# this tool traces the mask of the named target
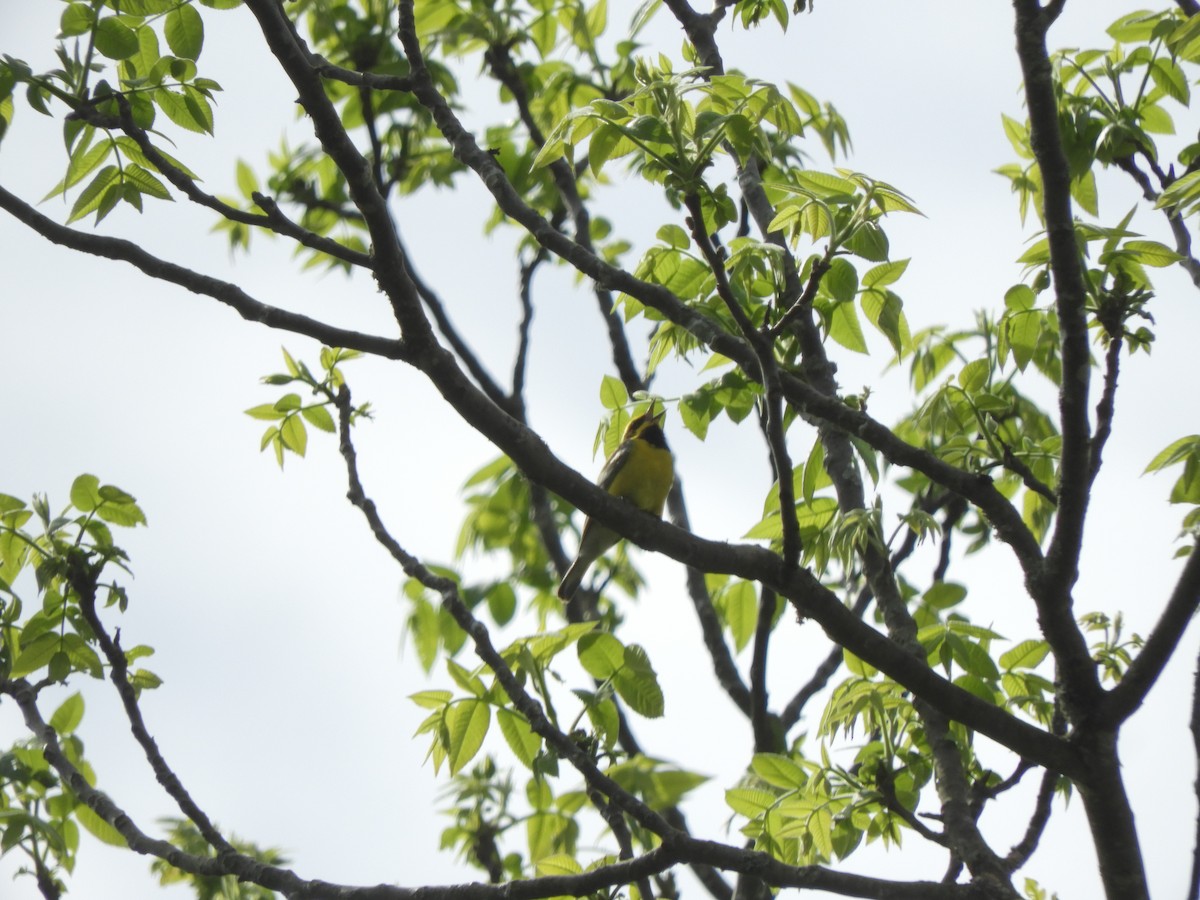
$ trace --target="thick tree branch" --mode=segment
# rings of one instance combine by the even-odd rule
[[[1078,563],[1089,496],[1090,432],[1088,406],[1091,366],[1083,270],[1075,235],[1070,188],[1070,173],[1059,130],[1054,77],[1044,38],[1052,17],[1034,0],[1014,0],[1017,44],[1031,126],[1031,146],[1042,174],[1044,216],[1061,338],[1062,382],[1059,395],[1062,441],[1056,522],[1043,573],[1027,582],[1038,606],[1040,623],[1060,665],[1071,716],[1083,716],[1100,694],[1099,678],[1083,636],[1073,617],[1071,591],[1078,575]]]
[[[342,125],[340,115],[327,95],[322,80],[313,67],[313,56],[280,5],[274,0],[246,0],[246,5],[254,15],[270,50],[298,92],[298,101],[312,121],[316,136],[322,147],[344,176],[353,202],[362,215],[372,240],[375,277],[389,300],[405,341],[420,349],[435,343],[431,326],[421,310],[421,303],[406,268],[406,259],[385,199],[374,179],[371,164],[357,148]]]
[[[265,304],[252,298],[237,286],[155,257],[130,241],[78,231],[59,224],[39,213],[19,198],[0,187],[0,207],[52,242],[83,253],[129,263],[150,277],[178,285],[194,293],[210,297],[232,308],[247,320],[310,337],[329,346],[360,350],[365,353],[391,359],[404,359],[406,352],[401,341],[338,328],[308,317]]]

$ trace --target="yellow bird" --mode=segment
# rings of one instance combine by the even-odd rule
[[[673,458],[667,445],[662,427],[665,410],[655,415],[653,403],[649,411],[629,422],[619,446],[604,465],[597,484],[614,496],[625,499],[645,511],[661,517],[666,498],[674,479]],[[587,571],[594,562],[621,539],[618,533],[588,518],[584,523],[578,553],[559,586],[558,597],[567,601],[574,595]]]

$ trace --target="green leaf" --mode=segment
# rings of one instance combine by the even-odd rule
[[[1200,435],[1189,435],[1174,441],[1155,456],[1147,466],[1143,474],[1157,471],[1176,463],[1189,457],[1200,458]]]
[[[775,794],[761,789],[735,788],[726,791],[725,795],[726,803],[737,813],[749,819],[755,819],[775,806],[778,799]]]
[[[855,305],[851,302],[836,304],[833,308],[830,317],[829,336],[847,349],[864,354],[869,352],[865,341]]]
[[[721,596],[726,621],[734,640],[736,650],[740,652],[749,642],[756,630],[758,617],[758,602],[753,585],[745,581],[737,581]]]
[[[862,281],[864,288],[879,288],[894,283],[900,279],[908,267],[910,259],[890,261],[874,267],[864,274]]]
[[[336,432],[336,425],[332,416],[327,407],[322,405],[322,406],[305,407],[300,410],[301,414],[307,422],[320,430],[331,433]]]
[[[82,512],[90,512],[96,509],[103,500],[99,491],[99,480],[96,476],[88,474],[82,474],[75,479],[70,490],[70,497],[72,505]]]
[[[105,193],[114,186],[121,173],[119,167],[115,165],[110,165],[103,168],[80,194],[73,205],[67,220],[69,224],[95,211],[100,210],[105,201]]]
[[[307,432],[302,417],[295,415],[291,415],[285,419],[280,428],[280,436],[285,447],[301,457],[305,456],[307,444]]]
[[[419,692],[409,695],[409,699],[422,708],[434,710],[443,708],[451,701],[453,696],[452,692],[445,690],[429,690]]]
[[[254,418],[264,420],[278,420],[285,417],[288,413],[278,410],[275,404],[262,404],[243,411],[244,413]]]
[[[986,386],[991,370],[990,360],[983,358],[968,363],[959,373],[958,380],[960,385],[968,394],[976,392]]]
[[[198,59],[203,45],[204,31],[202,18],[194,6],[184,3],[173,8],[167,15],[165,20],[164,31],[168,44],[174,54],[185,59],[194,60]]]
[[[577,654],[582,667],[594,678],[602,681],[609,679],[621,668],[625,660],[625,649],[621,642],[610,633],[592,631],[579,638],[577,646]]]
[[[61,641],[57,633],[44,633],[35,638],[17,654],[8,676],[12,678],[20,678],[30,674],[46,666],[59,650]]]
[[[581,874],[583,869],[579,862],[572,856],[565,854],[554,854],[538,859],[535,864],[535,869],[538,876],[556,876]]]
[[[858,276],[853,264],[841,257],[836,257],[830,263],[829,269],[822,278],[821,287],[825,289],[833,299],[841,303],[851,302],[858,292]]]
[[[691,241],[686,231],[680,226],[673,224],[667,224],[660,227],[656,234],[657,238],[672,248],[684,250],[690,247]]]
[[[521,763],[532,770],[537,755],[541,748],[542,740],[532,729],[526,719],[508,709],[499,708],[496,713],[498,725],[508,745]]]
[[[1180,261],[1184,258],[1173,250],[1158,242],[1142,240],[1130,240],[1123,245],[1124,250],[1132,252],[1138,262],[1154,267],[1164,267]]]
[[[120,60],[128,58],[136,54],[139,49],[138,39],[134,31],[115,17],[111,16],[100,20],[95,29],[94,34],[96,50],[106,57],[115,60]]]
[[[484,701],[472,698],[455,703],[447,711],[446,717],[448,737],[447,755],[451,774],[456,774],[473,759],[481,747],[490,725],[491,718],[489,705]]]
[[[1034,640],[1030,639],[1022,642],[1002,654],[999,659],[1001,667],[1007,670],[1036,668],[1049,654],[1049,645],[1043,640]]]
[[[68,3],[60,18],[61,37],[71,37],[83,35],[90,30],[95,19],[95,14],[93,8],[90,4],[78,2]]]
[[[790,758],[779,754],[767,753],[756,753],[752,759],[751,770],[769,784],[786,790],[801,789],[807,785],[808,778],[804,770]]]
[[[54,712],[49,723],[61,737],[72,734],[82,720],[84,712],[84,702],[81,694],[75,693],[66,699]]]
[[[617,377],[610,375],[604,375],[599,395],[602,406],[609,410],[616,410],[626,405],[629,399],[628,394],[623,383]]]
[[[628,645],[624,651],[624,665],[613,677],[613,684],[618,694],[632,710],[647,718],[658,718],[664,714],[664,697],[656,675],[643,649],[637,645]]]

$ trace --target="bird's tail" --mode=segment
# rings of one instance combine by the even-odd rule
[[[569,601],[579,588],[583,578],[592,561],[581,556],[574,561],[564,576],[557,591],[558,597],[565,601]]]

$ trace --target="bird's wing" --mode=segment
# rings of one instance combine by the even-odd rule
[[[597,481],[598,486],[605,490],[609,490],[617,475],[627,461],[633,449],[630,442],[623,442],[607,461],[600,474]]]

